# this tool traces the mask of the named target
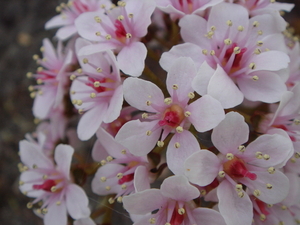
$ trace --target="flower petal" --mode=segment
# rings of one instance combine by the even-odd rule
[[[69,145],[60,144],[56,147],[55,151],[54,156],[57,167],[56,169],[62,173],[68,179],[70,179],[70,170],[71,162],[74,151],[74,149]]]

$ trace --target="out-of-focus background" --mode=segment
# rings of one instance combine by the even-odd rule
[[[42,39],[47,37],[51,39],[55,35],[55,30],[45,31],[44,26],[45,22],[56,15],[55,7],[60,4],[63,0],[0,0],[0,224],[25,225],[38,225],[43,224],[41,219],[36,216],[32,211],[26,208],[26,203],[31,200],[19,192],[18,185],[19,172],[17,166],[20,161],[18,154],[18,144],[20,140],[24,139],[24,134],[35,131],[35,126],[31,110],[33,100],[29,97],[28,87],[33,81],[26,78],[27,71],[35,71],[37,66],[31,57],[35,54],[39,53],[39,49],[42,43]],[[285,18],[295,29],[296,34],[300,34],[300,0],[293,1],[289,0],[284,2],[295,3],[296,7],[293,9],[292,13],[286,14]],[[124,215],[119,214],[119,221],[114,224],[123,224]]]

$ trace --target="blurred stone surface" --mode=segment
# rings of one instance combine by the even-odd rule
[[[28,87],[33,82],[26,78],[26,72],[35,70],[37,66],[32,59],[33,54],[39,53],[39,49],[42,43],[42,39],[48,37],[51,39],[55,33],[56,30],[44,31],[44,23],[56,14],[55,8],[62,0],[1,0],[0,3],[0,224],[25,225],[38,225],[43,224],[41,219],[36,216],[32,211],[26,208],[26,203],[31,200],[19,192],[18,185],[19,172],[16,165],[19,163],[18,148],[18,144],[20,140],[24,139],[24,135],[35,130],[35,127],[31,110],[32,106],[32,100],[29,96]],[[298,4],[292,13],[285,15],[290,24],[294,26],[296,33],[300,34],[300,29],[299,12],[300,0],[294,1],[286,1]],[[114,224],[128,224],[129,219],[124,215],[115,210],[114,215]]]

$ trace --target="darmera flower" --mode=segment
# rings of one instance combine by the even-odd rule
[[[20,142],[20,153],[21,161],[25,165],[21,167],[22,171],[23,171],[20,178],[20,190],[27,196],[35,198],[32,202],[28,203],[29,208],[33,207],[37,202],[43,201],[40,209],[44,216],[44,221],[45,225],[67,225],[67,217],[68,213],[73,219],[87,218],[90,214],[90,211],[88,207],[88,199],[83,189],[72,182],[72,178],[70,174],[70,168],[72,157],[74,151],[71,146],[61,144],[56,147],[54,157],[55,162],[48,158],[38,146],[25,140]]]

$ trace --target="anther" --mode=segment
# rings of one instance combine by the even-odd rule
[[[257,31],[258,36],[259,35],[262,35],[264,33],[262,32],[264,31],[261,30]]]
[[[229,21],[226,21],[226,23],[228,26],[232,26],[233,24],[231,20],[227,20]]]
[[[61,201],[57,201],[56,204],[57,205],[61,205]]]
[[[268,209],[269,208],[273,207],[273,204],[267,204]]]
[[[253,70],[256,68],[255,62],[254,64],[253,62],[249,64],[249,68]]]
[[[126,38],[128,39],[132,38],[132,34],[128,33],[126,33]]]
[[[118,179],[121,179],[123,177],[123,173],[118,173],[117,176]]]
[[[38,79],[36,80],[37,84],[42,84],[43,82],[43,80],[42,79]]]
[[[111,162],[113,159],[113,157],[111,156],[107,156],[107,159],[106,157],[107,162]]]
[[[34,88],[31,84],[28,88],[28,89],[30,92],[34,91]]]
[[[189,92],[188,95],[189,98],[192,99],[196,96],[195,95],[193,92]]]
[[[108,191],[112,188],[109,186],[107,186],[104,188]]]
[[[260,214],[260,219],[261,221],[265,221],[266,217],[264,214]]]
[[[147,107],[148,106],[150,106],[152,102],[148,100],[146,102]]]
[[[101,181],[104,182],[108,179],[107,178],[103,176],[103,177],[100,178]]]
[[[236,47],[233,49],[235,54],[239,54],[241,51],[240,47]]]
[[[281,207],[282,210],[286,210],[287,208],[287,206],[283,205]]]
[[[133,18],[134,14],[133,13],[129,13],[128,16],[129,18]]]
[[[117,198],[117,202],[122,203],[122,198],[123,200],[122,196],[120,196]]]
[[[71,79],[72,81],[76,79],[76,75],[72,74],[70,77],[70,81]]]
[[[213,50],[211,50],[210,53],[210,55],[213,55],[211,56],[215,55],[215,51]]]
[[[275,3],[277,1],[275,0],[270,0],[270,3]]]
[[[205,49],[203,49],[202,52],[204,55],[207,55],[208,51]]]
[[[105,36],[106,40],[110,40],[111,39],[111,35],[108,34]]]
[[[96,93],[91,93],[90,96],[91,98],[95,98],[96,97]]]
[[[146,130],[146,135],[149,136],[152,134],[152,131],[148,130],[147,132]]]
[[[225,177],[225,172],[223,171],[219,171],[218,175],[220,175],[218,176],[222,178]]]
[[[179,208],[178,210],[178,214],[181,215],[185,214],[185,209],[183,208]]]
[[[259,26],[259,22],[258,21],[254,21],[252,25],[254,26],[252,27],[258,27]]]
[[[103,166],[107,163],[106,160],[101,160],[100,164]]]
[[[237,184],[236,186],[236,190],[237,192],[241,192],[243,190],[243,186],[241,184]]]
[[[166,98],[165,97],[164,102],[166,105],[170,105],[172,103],[172,99],[170,98]]]
[[[80,74],[84,71],[80,68],[75,71],[78,71],[76,72]]]
[[[184,113],[185,117],[187,117],[191,116],[191,112],[187,111]]]
[[[256,81],[259,80],[259,77],[255,75],[256,76],[252,76],[252,80]]]
[[[84,113],[84,109],[78,109],[78,112],[79,114],[83,114]]]
[[[96,87],[100,87],[100,82],[99,81],[96,81],[93,83],[94,87],[98,88]]]
[[[229,39],[225,39],[224,42],[226,45],[231,45],[232,43],[233,42]]]
[[[31,72],[27,72],[26,75],[27,78],[32,78],[33,73]]]
[[[121,187],[124,191],[127,187],[127,185],[126,184],[122,184]]]
[[[94,34],[97,36],[101,36],[101,32],[99,31],[98,31]]]
[[[241,145],[238,147],[238,149],[240,152],[244,152],[245,150],[245,146]]]
[[[177,141],[174,145],[175,148],[180,148],[180,145]]]
[[[45,180],[48,179],[48,175],[43,175],[43,177],[41,177]]]
[[[28,202],[26,206],[27,206],[28,209],[31,209],[33,206],[32,202]]]
[[[210,29],[210,30],[215,31],[216,29],[215,25],[214,27],[213,25]]]
[[[122,15],[120,15],[116,18],[120,21],[124,20],[124,16]]]
[[[267,189],[272,189],[272,185],[268,183],[266,185]]]
[[[95,16],[94,19],[97,23],[101,23],[102,21],[100,17],[99,16]]]
[[[271,157],[267,154],[264,154],[263,156],[264,160],[269,160],[270,158]]]
[[[172,87],[172,89],[176,90],[180,87],[176,84],[173,84]]]
[[[121,149],[121,153],[125,155],[127,152],[124,148],[122,151]]]
[[[118,3],[118,6],[122,7],[125,7],[126,5],[127,4],[123,1],[118,1],[117,5]]]
[[[35,169],[37,169],[38,168],[36,164],[33,164],[32,168]]]
[[[43,67],[38,67],[37,70],[37,72],[42,72],[44,70]]]
[[[39,58],[40,57],[36,54],[34,54],[33,57],[34,60],[38,60]]]
[[[255,197],[259,197],[261,194],[261,192],[257,189],[255,190],[254,190],[253,194]]]
[[[56,186],[52,186],[51,188],[51,192],[56,192],[57,191],[57,187]]]
[[[274,167],[270,167],[269,166],[268,171],[270,174],[274,174],[275,172],[275,168]]]
[[[300,120],[298,119],[294,119],[293,123],[296,125],[299,125],[300,124]]]
[[[207,194],[206,189],[205,191],[204,189],[200,191],[201,196],[203,196]]]
[[[176,127],[176,131],[179,133],[182,133],[183,132],[183,128],[181,126],[177,126],[179,127]]]
[[[235,156],[231,153],[227,153],[226,156],[226,157],[228,160],[232,160],[234,157]]]
[[[97,69],[96,67],[96,71],[99,73],[103,72],[102,71],[102,69],[98,67]]]
[[[240,192],[238,192],[238,196],[239,198],[243,198],[244,196],[244,192],[242,191]]]
[[[36,96],[36,92],[32,92],[31,94],[30,92],[30,97],[33,98],[37,97]]]
[[[294,156],[296,157],[294,158],[298,158],[296,159],[300,158],[300,153],[299,152],[295,152]]]
[[[81,100],[77,100],[77,105],[80,106],[82,105],[83,101]]]
[[[239,30],[237,31],[243,31],[244,29],[244,27],[240,25],[240,27],[239,25],[237,29]]]
[[[46,214],[48,212],[47,208],[43,208],[42,210],[42,214]]]
[[[162,141],[158,141],[157,144],[158,147],[163,147],[164,146],[164,142]]]
[[[289,160],[293,163],[296,163],[296,158],[292,158]]]
[[[261,50],[258,48],[257,47],[254,51],[254,53],[258,55],[259,54],[261,53]]]
[[[148,118],[148,113],[143,113],[142,116],[143,120],[144,119]]]
[[[21,187],[24,183],[25,182],[20,180],[19,183],[19,184]]]
[[[112,197],[108,199],[109,204],[113,204],[115,202],[114,197],[113,199]]]
[[[257,43],[257,46],[262,46],[263,44],[263,42],[261,41],[257,41],[256,45]]]
[[[151,218],[148,220],[150,224],[155,224],[156,223],[156,219],[155,218]]]
[[[255,155],[256,158],[261,159],[263,158],[262,153],[260,152],[256,152]]]

